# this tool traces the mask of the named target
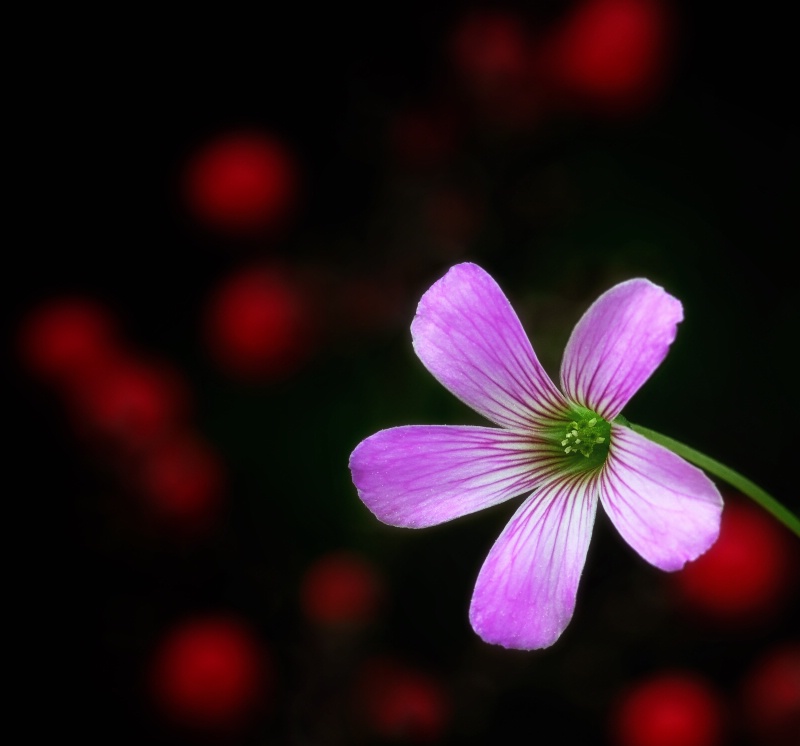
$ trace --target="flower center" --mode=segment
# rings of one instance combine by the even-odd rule
[[[565,438],[561,442],[565,453],[578,452],[588,458],[593,452],[595,445],[601,444],[607,440],[607,436],[601,434],[604,432],[600,421],[597,417],[592,417],[578,421],[573,421],[568,425]]]
[[[571,457],[576,457],[581,461],[581,465],[588,468],[602,465],[607,457],[610,438],[611,427],[610,423],[589,410],[579,409],[573,409],[574,419],[567,423],[560,441],[563,453]]]

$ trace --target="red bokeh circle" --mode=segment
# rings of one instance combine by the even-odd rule
[[[276,227],[287,217],[295,206],[299,180],[297,163],[287,146],[276,137],[262,131],[239,131],[220,136],[197,151],[187,164],[184,181],[185,199],[192,214],[203,224],[229,234],[251,234]]]
[[[694,612],[717,622],[751,623],[770,619],[785,600],[796,576],[794,555],[786,529],[761,508],[738,497],[731,496],[727,500],[722,514],[719,538],[709,550],[670,578],[678,600],[686,611]]]
[[[324,555],[309,567],[303,578],[301,586],[301,606],[306,617],[313,622],[328,625],[366,624],[375,617],[382,593],[382,585],[376,569],[364,558],[353,552],[342,551]]]
[[[205,325],[205,336],[210,353],[219,367],[234,378],[255,380],[280,378],[293,372],[310,356],[312,343],[312,315],[308,298],[298,283],[287,273],[276,267],[256,266],[240,270],[223,281],[216,289],[208,304]]]
[[[723,707],[720,698],[707,682],[693,673],[676,671],[663,673],[637,683],[622,695],[614,708],[611,725],[612,741],[619,746],[714,746],[721,743],[723,731]]]
[[[190,619],[178,624],[164,637],[155,653],[151,670],[152,692],[161,711],[178,724],[201,729],[231,728],[240,726],[253,714],[267,693],[269,674],[265,648],[241,619],[225,616],[208,616]]]
[[[368,730],[380,739],[418,743],[434,743],[444,737],[450,724],[452,713],[452,705],[449,693],[441,681],[431,675],[401,661],[388,658],[376,658],[366,662],[361,671],[358,683],[356,707]]]

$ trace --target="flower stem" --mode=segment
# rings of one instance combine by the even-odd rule
[[[667,448],[708,472],[725,481],[756,502],[800,537],[800,519],[769,494],[754,483],[732,469],[701,453],[671,438],[644,427],[629,422],[631,429],[649,439]]]

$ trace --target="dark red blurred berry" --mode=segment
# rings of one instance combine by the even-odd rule
[[[242,270],[223,281],[212,296],[207,310],[205,330],[206,340],[211,355],[221,369],[235,378],[258,380],[279,378],[293,372],[309,357],[311,350],[311,311],[306,295],[299,285],[286,273],[276,268],[255,267]]]
[[[742,687],[742,698],[744,713],[752,734],[765,746],[796,746],[800,732],[800,641],[792,641],[775,648],[765,653],[745,678]]]
[[[314,622],[326,625],[343,625],[367,623],[375,617],[383,590],[377,570],[364,558],[355,553],[343,551],[324,555],[308,568],[302,581],[301,590],[301,606],[306,617]]]
[[[649,101],[660,88],[664,73],[668,64],[672,39],[672,17],[667,6],[660,0],[583,0],[565,20],[546,46],[545,62],[551,82],[569,94],[585,101],[613,109],[626,109]]]
[[[380,739],[419,743],[435,743],[445,735],[450,723],[452,707],[449,694],[441,682],[434,677],[402,662],[388,659],[375,659],[367,662],[362,669],[358,684],[356,707],[368,730]]]
[[[215,512],[221,495],[223,476],[221,460],[215,450],[197,435],[182,430],[155,444],[142,455],[139,473],[141,491],[156,515],[194,527],[204,526]]]
[[[200,729],[225,729],[239,727],[260,707],[268,693],[271,672],[265,649],[246,624],[236,618],[221,616],[209,616],[187,620],[177,625],[160,641],[151,664],[151,691],[158,706],[167,717],[179,724]]]
[[[72,392],[71,404],[79,425],[87,429],[91,435],[108,439],[115,445],[131,451],[140,451],[158,441],[182,423],[188,408],[189,393],[185,383],[177,371],[165,365],[123,355],[113,359],[92,379]]]
[[[32,310],[22,322],[19,339],[22,362],[29,371],[53,384],[70,387],[82,381],[93,377],[97,369],[104,366],[108,358],[116,353],[117,341],[115,323],[107,309],[97,302],[83,297],[53,299],[45,302]]]
[[[272,135],[257,131],[245,131],[223,135],[207,144],[193,156],[186,168],[184,185],[186,202],[194,216],[204,224],[224,232],[234,234],[249,234],[274,227],[284,220],[294,207],[298,188],[298,171],[296,162],[286,145]]]
[[[619,746],[714,746],[721,743],[723,731],[723,708],[720,698],[707,682],[691,672],[669,672],[638,682],[621,696],[613,710],[611,724],[611,741]]]
[[[482,123],[505,130],[531,126],[539,120],[542,109],[541,87],[537,77],[539,73],[532,50],[533,42],[525,21],[511,10],[482,9],[468,12],[456,26],[450,39],[449,55],[461,88],[475,109],[475,114]]]
[[[457,23],[450,40],[450,55],[452,64],[462,80],[469,88],[487,91],[494,87],[518,82],[524,78],[528,69],[528,47],[527,32],[521,19],[513,13],[502,10],[482,10],[469,12]]]
[[[793,566],[796,561],[786,529],[761,508],[738,497],[728,498],[723,510],[719,538],[707,552],[670,577],[679,600],[687,610],[697,612],[718,621],[739,622],[750,622],[767,619],[778,610],[788,594],[795,578]]]

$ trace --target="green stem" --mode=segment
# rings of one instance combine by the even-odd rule
[[[800,537],[800,519],[769,494],[754,483],[732,469],[697,451],[671,438],[644,427],[628,423],[629,427],[645,437],[667,448],[708,472],[725,481],[756,502]]]

